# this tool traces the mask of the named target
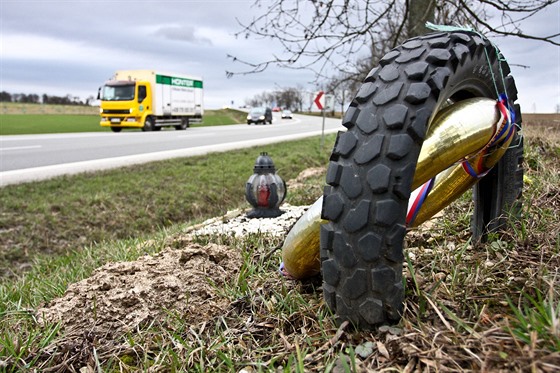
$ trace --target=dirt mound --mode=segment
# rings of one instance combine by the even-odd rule
[[[117,336],[147,325],[154,321],[161,324],[170,317],[177,317],[187,322],[197,323],[211,318],[223,311],[230,302],[216,291],[221,288],[227,280],[235,276],[242,264],[242,258],[237,250],[211,243],[204,246],[186,240],[184,249],[176,250],[168,248],[153,256],[144,256],[133,262],[109,263],[96,270],[91,277],[69,286],[63,297],[56,299],[37,311],[40,321],[59,322],[66,331],[90,331],[96,335]]]
[[[290,189],[305,188],[305,181],[310,178],[319,176],[326,172],[325,167],[316,167],[312,168],[305,169],[299,173],[297,177],[286,182],[289,188]]]

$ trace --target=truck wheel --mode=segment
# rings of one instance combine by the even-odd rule
[[[149,131],[153,131],[155,128],[154,121],[152,117],[147,117],[144,123],[144,125],[142,129],[142,131],[148,132]]]
[[[189,119],[187,118],[182,118],[181,125],[174,126],[176,130],[186,130],[189,126]]]
[[[508,65],[489,41],[472,32],[454,32],[434,33],[408,40],[382,58],[379,65],[370,72],[344,116],[343,124],[348,130],[338,135],[328,168],[323,203],[322,218],[329,221],[321,227],[320,241],[321,269],[323,280],[323,290],[326,303],[335,314],[338,322],[349,321],[361,329],[371,329],[380,324],[398,322],[403,312],[404,289],[402,269],[404,259],[403,242],[406,231],[405,220],[412,182],[421,147],[432,117],[443,107],[471,97],[498,98],[498,94],[507,93],[509,107],[517,98],[517,90]],[[495,220],[521,197],[522,179],[522,144],[517,133],[510,148],[493,172],[486,175],[475,191],[475,215],[473,219],[474,235],[483,235],[488,224]],[[516,127],[522,125],[518,105],[515,111]]]
[[[122,128],[120,127],[111,127],[111,130],[116,133],[121,132]]]

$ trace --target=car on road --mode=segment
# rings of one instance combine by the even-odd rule
[[[264,124],[268,123],[272,124],[272,109],[265,107],[253,107],[247,116],[247,124],[249,125],[253,123],[257,124],[261,123]]]
[[[283,110],[281,116],[282,119],[292,119],[292,112],[289,110]]]

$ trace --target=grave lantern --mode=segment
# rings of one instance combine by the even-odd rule
[[[286,184],[276,172],[273,162],[266,152],[262,152],[257,158],[254,167],[254,172],[247,181],[245,195],[247,200],[254,208],[246,215],[250,218],[275,217],[279,216],[284,212],[279,209],[280,204],[282,203],[286,195]]]

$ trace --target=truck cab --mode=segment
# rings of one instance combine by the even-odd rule
[[[102,88],[100,96],[101,102],[101,106],[100,110],[101,116],[101,126],[109,126],[113,131],[118,132],[124,127],[142,128],[145,130],[154,130],[162,127],[156,127],[149,129],[145,129],[146,121],[147,117],[153,113],[149,104],[151,101],[151,91],[149,83],[144,81],[131,82],[127,81],[115,81],[106,83]],[[149,105],[144,105],[146,101]]]

